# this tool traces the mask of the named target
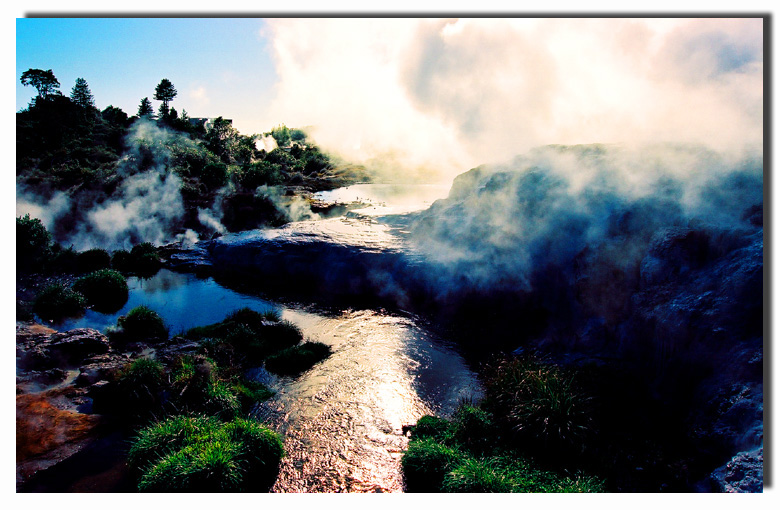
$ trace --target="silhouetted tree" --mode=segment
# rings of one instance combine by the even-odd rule
[[[172,83],[167,78],[163,78],[156,88],[154,98],[156,100],[162,101],[159,111],[161,117],[167,117],[169,108],[168,103],[176,97],[177,92]]]
[[[39,98],[45,99],[51,94],[58,92],[60,84],[54,75],[51,69],[45,71],[40,69],[29,69],[21,75],[20,81],[24,86],[31,85],[37,89]]]
[[[148,97],[142,99],[137,113],[138,117],[151,117],[154,112],[150,101]]]
[[[95,108],[94,98],[85,79],[83,78],[77,78],[74,86],[72,89],[70,97],[73,102],[86,109]]]

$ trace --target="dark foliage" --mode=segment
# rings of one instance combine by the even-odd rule
[[[77,268],[79,273],[89,273],[111,267],[111,257],[105,249],[96,248],[80,252],[77,257]]]
[[[327,358],[331,353],[331,349],[328,345],[318,342],[306,342],[302,344],[288,348],[267,357],[265,366],[271,372],[281,375],[296,376],[309,369],[317,363]]]
[[[146,342],[155,343],[168,339],[168,331],[161,317],[155,312],[146,306],[142,305],[129,311],[125,316],[119,317],[117,323],[118,329],[109,333],[109,339],[124,342]]]
[[[60,320],[66,317],[70,317],[80,315],[85,310],[86,300],[83,295],[62,284],[54,284],[48,286],[39,293],[34,302],[33,306],[33,310],[41,319],[48,320]]]
[[[51,255],[51,236],[40,220],[36,218],[31,218],[28,214],[22,217],[17,217],[16,222],[16,257],[18,269],[22,271],[38,271],[42,269],[44,263]]]
[[[129,291],[126,279],[121,273],[115,270],[107,269],[103,269],[90,273],[78,279],[73,285],[73,289],[83,294],[94,310],[106,313],[112,313],[117,311],[127,302]]]

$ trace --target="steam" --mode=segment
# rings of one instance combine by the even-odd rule
[[[188,244],[198,240],[195,231],[182,229],[185,211],[181,194],[182,180],[169,170],[172,144],[191,145],[195,143],[186,137],[158,127],[151,122],[137,121],[126,138],[127,150],[114,171],[123,179],[117,189],[109,196],[102,192],[82,190],[72,195],[57,191],[51,197],[17,185],[17,217],[27,213],[40,220],[61,244],[82,250],[98,247],[106,249],[127,249],[140,242],[149,242],[159,245],[175,239]]]
[[[754,213],[763,209],[763,159],[746,153],[739,157],[727,152],[717,153],[698,146],[664,146],[633,148],[598,146],[554,146],[537,149],[506,164],[479,167],[456,178],[448,199],[437,202],[420,216],[412,230],[416,245],[439,270],[434,287],[442,299],[453,292],[461,293],[466,288],[488,292],[506,289],[540,290],[540,282],[554,273],[556,278],[572,278],[579,257],[592,256],[601,258],[599,264],[620,269],[627,274],[635,274],[654,237],[668,228],[694,228],[711,232],[713,236],[741,236],[756,229]]]
[[[499,162],[537,146],[551,144],[613,143],[642,145],[671,142],[705,144],[720,151],[762,147],[763,127],[763,27],[761,19],[483,19],[437,20],[387,19],[378,20],[338,19],[274,19],[268,22],[280,82],[277,96],[269,111],[273,122],[312,126],[312,136],[326,149],[373,169],[383,164],[382,174],[403,181],[411,175],[432,181],[451,177],[476,164]]]
[[[309,220],[316,220],[321,218],[319,214],[313,212],[308,202],[300,196],[286,196],[280,187],[263,185],[258,187],[255,192],[256,196],[265,198],[273,204],[275,208],[285,216],[290,222]]]

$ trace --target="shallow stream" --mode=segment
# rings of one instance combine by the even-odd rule
[[[281,304],[253,294],[245,288],[240,292],[227,287],[211,278],[201,278],[191,274],[162,270],[150,279],[129,278],[130,296],[125,306],[113,315],[89,311],[81,318],[68,320],[55,326],[60,330],[90,326],[103,331],[133,307],[143,304],[160,313],[173,335],[193,327],[219,322],[232,311],[246,306],[257,311],[277,310],[286,319],[298,325],[306,338],[329,344],[334,352],[331,356],[297,378],[277,378],[259,367],[253,374],[277,393],[253,412],[284,435],[286,453],[274,492],[394,492],[403,490],[399,459],[408,442],[402,428],[426,414],[450,414],[461,399],[477,399],[482,394],[478,380],[454,346],[440,337],[418,317],[375,309],[325,309],[306,304]]]

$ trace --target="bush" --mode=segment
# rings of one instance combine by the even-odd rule
[[[249,191],[254,190],[260,186],[267,185],[271,186],[282,183],[283,179],[280,166],[268,161],[259,161],[248,166],[239,177],[240,181],[239,183],[242,188]]]
[[[211,440],[206,442],[190,445],[163,458],[142,476],[137,487],[142,492],[235,492],[239,490],[243,482],[240,458],[241,453],[239,444],[228,441]]]
[[[455,449],[441,444],[430,438],[411,441],[407,450],[401,460],[407,492],[438,492],[446,474],[460,463],[463,457],[462,453]]]
[[[275,393],[262,383],[250,380],[240,380],[233,385],[237,397],[241,406],[242,412],[248,413],[255,403],[267,400]]]
[[[42,320],[60,320],[66,317],[76,316],[84,312],[86,305],[86,300],[83,295],[62,284],[54,284],[48,286],[41,291],[36,298],[33,305],[33,312],[39,316]]]
[[[228,180],[228,176],[227,165],[220,163],[208,163],[203,169],[200,175],[200,181],[211,191],[222,187],[226,185]]]
[[[79,273],[91,273],[103,269],[109,268],[111,265],[111,257],[106,250],[97,248],[83,251],[77,255],[77,267]]]
[[[73,289],[84,295],[88,302],[97,311],[108,313],[117,312],[127,301],[129,292],[128,288],[127,281],[123,275],[117,271],[109,269],[103,269],[91,273],[78,279],[73,285]]]
[[[191,339],[208,339],[204,344],[205,351],[222,365],[232,365],[240,362],[259,363],[269,355],[297,344],[302,340],[303,336],[299,328],[287,321],[282,321],[275,312],[260,313],[245,307],[232,313],[219,323],[206,326],[193,328],[184,335]]]
[[[113,252],[111,259],[111,267],[114,269],[123,273],[128,273],[132,272],[132,259],[129,251],[123,250],[117,250]]]
[[[591,399],[582,391],[574,375],[556,366],[544,364],[534,358],[509,358],[496,362],[486,376],[486,406],[507,416],[508,423],[516,433],[519,444],[525,444],[530,451],[559,455],[575,453],[582,449],[585,439],[593,431]]]
[[[262,425],[256,421],[248,419],[236,419],[224,426],[225,431],[230,439],[242,445],[245,451],[245,458],[248,462],[246,470],[247,480],[253,480],[263,490],[269,490],[278,475],[280,461],[284,455],[283,439],[275,432]]]
[[[158,342],[168,339],[168,331],[162,319],[157,313],[145,306],[141,305],[129,311],[125,316],[119,317],[117,324],[119,328],[120,336],[124,341],[137,341]]]
[[[290,347],[268,357],[265,365],[267,370],[280,375],[297,375],[309,369],[317,363],[327,358],[331,353],[331,349],[328,345],[318,342],[306,342],[301,345]]]
[[[61,247],[57,242],[52,246],[51,255],[48,265],[49,271],[62,274],[63,273],[73,274],[78,272],[78,253],[71,247],[66,249]]]
[[[475,452],[482,452],[491,446],[494,441],[494,426],[490,414],[476,406],[466,403],[461,403],[454,414],[452,428],[453,439],[470,451]]]
[[[493,468],[487,461],[480,459],[467,459],[445,475],[442,484],[442,492],[469,493],[504,493],[513,492],[515,485],[512,480],[499,470]]]
[[[410,436],[410,440],[430,438],[442,443],[446,442],[451,435],[450,426],[450,422],[442,418],[434,416],[427,415],[420,418],[412,429]]]
[[[163,457],[205,437],[213,436],[220,428],[219,422],[214,418],[202,416],[193,416],[179,415],[160,421],[141,429],[134,439],[128,453],[128,465],[138,472],[146,471]]]
[[[202,411],[209,415],[215,416],[221,419],[231,419],[237,417],[241,411],[241,406],[237,397],[232,387],[225,383],[220,381],[215,381],[206,386],[200,406]]]
[[[16,253],[17,267],[23,271],[40,270],[51,254],[51,236],[40,220],[36,218],[30,218],[29,213],[24,216],[16,218]]]
[[[128,364],[116,373],[113,380],[108,384],[93,391],[93,399],[95,411],[103,413],[114,413],[135,419],[146,418],[150,415],[159,413],[164,405],[166,393],[169,388],[165,374],[165,367],[159,362],[149,358],[139,358]]]
[[[212,418],[177,416],[150,426],[140,431],[129,450],[128,464],[140,474],[139,491],[193,492],[269,491],[278,473],[279,463],[284,453],[282,441],[279,435],[259,423],[249,420],[239,419],[223,424]]]
[[[130,252],[130,270],[142,276],[153,276],[160,268],[162,264],[156,247],[152,244],[148,242],[144,242],[133,247]]]

